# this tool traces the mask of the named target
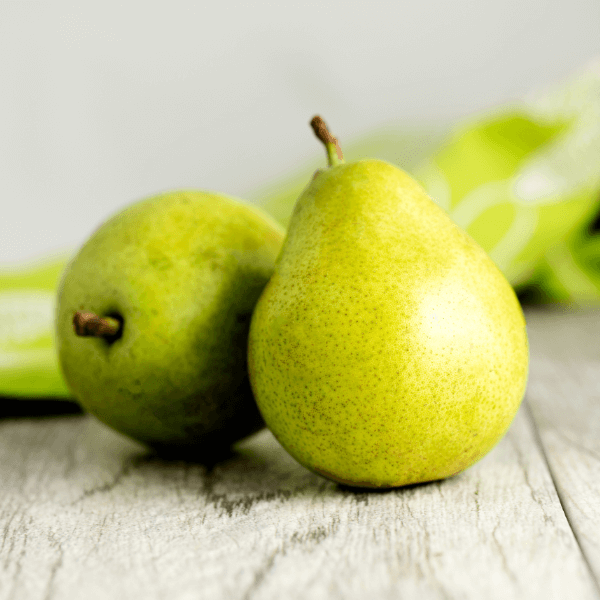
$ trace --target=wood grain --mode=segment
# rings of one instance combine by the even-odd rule
[[[265,430],[240,445],[232,455],[213,466],[162,460],[86,416],[0,420],[0,600],[17,599],[240,599],[445,599],[599,599],[587,547],[576,539],[563,510],[546,461],[551,455],[545,440],[546,456],[539,443],[548,433],[537,429],[525,405],[501,443],[474,467],[446,481],[382,492],[347,489],[313,474],[294,462]],[[537,359],[530,380],[532,411],[537,417],[537,404],[549,395],[544,382],[550,375]],[[584,511],[588,530],[597,529],[598,499],[590,495]],[[568,369],[548,345],[546,360],[565,375]],[[578,320],[566,328],[578,339],[591,343]],[[531,319],[531,339],[547,326]],[[571,458],[581,470],[587,454]],[[568,481],[564,489],[576,489],[578,482]],[[583,384],[585,397],[591,384],[587,378]],[[584,427],[576,419],[571,427]]]
[[[527,396],[547,460],[560,497],[571,525],[595,575],[600,582],[600,310],[538,310],[527,313],[531,351],[531,373]]]

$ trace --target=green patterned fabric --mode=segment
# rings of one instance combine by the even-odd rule
[[[59,278],[68,260],[69,254],[53,255],[42,261],[20,266],[0,269],[0,397],[66,398],[70,395],[59,369],[54,343],[54,309]]]
[[[550,301],[588,302],[600,298],[598,286],[598,231],[592,227],[600,209],[600,65],[596,65],[557,88],[516,105],[474,118],[458,126],[440,149],[414,169],[414,173],[437,203],[447,210],[454,221],[479,242],[513,285],[519,289],[532,285],[541,286],[538,297]]]

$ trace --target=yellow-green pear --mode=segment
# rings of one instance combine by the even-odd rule
[[[381,160],[363,160],[345,164],[338,143],[318,116],[310,122],[327,149],[330,167],[318,171],[297,202],[275,270],[255,308],[250,328],[248,365],[253,393],[266,423],[283,447],[304,466],[337,482],[360,487],[393,487],[441,479],[457,474],[485,455],[507,431],[524,395],[528,370],[528,344],[523,313],[511,286],[484,251],[446,215],[408,174]]]
[[[59,359],[67,383],[81,405],[109,426],[164,453],[205,456],[221,452],[230,444],[264,426],[253,399],[247,375],[246,347],[251,313],[262,290],[271,275],[283,238],[283,229],[259,210],[223,195],[197,191],[173,191],[137,202],[101,225],[70,262],[62,278],[57,305],[56,334]]]

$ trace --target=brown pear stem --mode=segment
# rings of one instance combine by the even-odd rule
[[[329,166],[334,166],[344,161],[343,155],[337,138],[332,135],[323,119],[317,115],[309,122],[314,131],[316,136],[325,146],[327,151]]]
[[[92,312],[86,311],[77,311],[73,317],[73,324],[75,333],[79,336],[85,336],[102,337],[108,340],[113,340],[121,334],[122,322],[116,318],[110,317],[101,317]]]

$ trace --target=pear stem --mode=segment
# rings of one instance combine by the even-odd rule
[[[111,317],[101,317],[92,312],[86,311],[76,311],[73,317],[73,324],[76,335],[81,336],[87,336],[100,337],[104,338],[108,341],[112,341],[120,336],[122,327],[122,322],[118,319]]]
[[[338,140],[332,135],[323,119],[317,115],[309,122],[314,131],[316,136],[325,146],[328,159],[328,165],[331,167],[344,163],[344,159]]]

